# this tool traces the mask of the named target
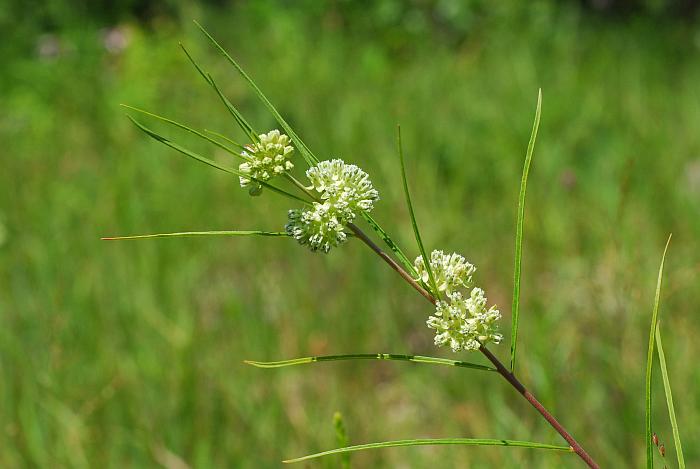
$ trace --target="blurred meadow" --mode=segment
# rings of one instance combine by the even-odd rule
[[[418,255],[404,201],[394,144],[395,124],[401,123],[410,185],[426,248],[461,252],[478,267],[477,280],[501,308],[504,343],[491,349],[507,362],[517,193],[539,86],[543,91],[543,114],[527,193],[518,375],[604,467],[641,467],[644,459],[644,368],[656,276],[665,238],[673,232],[662,299],[661,324],[688,468],[700,464],[700,341],[700,22],[673,2],[439,1],[161,2],[25,2],[0,0],[0,143],[0,467],[279,467],[282,459],[335,447],[332,413],[343,412],[351,443],[422,437],[506,438],[564,444],[557,434],[497,374],[396,362],[339,362],[265,371],[243,365],[242,359],[273,360],[320,354],[392,352],[481,360],[480,356],[435,349],[425,320],[432,309],[364,246],[354,241],[328,255],[312,254],[289,239],[212,238],[103,242],[100,236],[192,230],[283,229],[289,202],[268,192],[253,200],[233,177],[196,163],[147,138],[130,124],[120,103],[141,107],[193,125],[237,136],[235,123],[177,46],[184,43],[258,129],[275,128],[274,121],[243,82],[206,41],[190,20],[197,19],[236,57],[320,158],[341,157],[366,169],[382,197],[373,214],[412,257]],[[354,467],[582,467],[573,455],[524,449],[453,446],[391,449],[353,454]],[[674,462],[671,432],[657,368],[653,426]],[[222,161],[229,156],[145,117],[143,123]],[[339,467],[337,457],[300,467]]]

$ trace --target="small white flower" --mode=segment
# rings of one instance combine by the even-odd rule
[[[472,284],[472,275],[476,269],[471,263],[467,262],[464,257],[456,253],[446,254],[440,250],[434,250],[431,254],[429,264],[435,278],[436,285],[439,291],[449,294],[459,288],[469,288]],[[414,265],[420,279],[427,285],[429,284],[429,274],[421,255],[415,259]]]
[[[308,245],[311,251],[321,251],[327,254],[332,247],[336,247],[345,242],[347,238],[342,221],[337,215],[329,203],[314,203],[312,209],[293,209],[288,211],[288,222],[285,227],[287,234],[293,237],[303,245]]]
[[[472,289],[470,297],[465,300],[460,292],[455,292],[448,295],[448,301],[438,301],[434,315],[428,318],[427,323],[428,327],[437,331],[434,340],[436,346],[448,346],[455,352],[462,350],[476,350],[483,344],[491,342],[497,344],[502,340],[502,335],[498,331],[497,321],[502,317],[499,311],[495,306],[486,309],[487,300],[482,289],[477,287]]]
[[[367,174],[354,164],[347,164],[338,158],[328,161],[323,161],[307,170],[306,174],[313,188],[321,194],[321,199],[331,205],[336,212],[346,221],[352,221],[359,212],[367,212],[372,210],[374,202],[379,199],[378,191],[373,186]]]
[[[311,250],[325,252],[347,241],[346,225],[354,220],[358,213],[372,210],[373,204],[379,197],[367,174],[355,165],[344,163],[340,158],[329,161],[323,161],[307,170],[306,174],[311,184],[310,189],[320,193],[321,202],[314,202],[312,209],[289,210],[286,231],[303,245],[308,245]]]
[[[275,129],[265,134],[260,134],[258,142],[246,146],[247,151],[242,151],[241,155],[246,161],[239,165],[239,171],[245,175],[239,177],[240,187],[249,187],[250,195],[257,195],[262,191],[262,186],[253,180],[266,181],[275,176],[291,170],[294,166],[290,159],[294,151],[288,136]]]

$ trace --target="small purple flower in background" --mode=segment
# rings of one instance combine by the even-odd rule
[[[105,50],[110,53],[116,55],[121,54],[128,46],[131,40],[131,35],[128,29],[122,26],[116,26],[111,28],[106,28],[101,31],[101,41]]]

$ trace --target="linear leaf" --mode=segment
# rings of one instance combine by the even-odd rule
[[[217,94],[243,131],[250,138],[255,142],[258,138],[257,135],[250,124],[246,120],[237,108],[225,97],[216,84],[211,75],[205,72],[197,63],[181,42],[180,46],[191,63],[205,80],[217,93]]]
[[[130,116],[127,116],[139,129],[155,140],[160,142],[168,146],[189,157],[222,171],[239,176],[245,176],[257,182],[273,191],[286,196],[292,199],[308,204],[308,202],[302,198],[270,184],[264,181],[256,179],[242,173],[234,168],[220,164],[210,159],[196,153],[169,140],[146,127]]]
[[[206,133],[228,142],[245,150],[245,147],[239,144],[233,140],[226,136],[221,133],[206,129],[204,129],[204,133]]]
[[[208,75],[209,81],[220,99],[222,101],[243,131],[246,132],[253,142],[259,142],[259,137],[250,125],[245,119],[242,114],[225,96],[211,75]]]
[[[397,126],[397,149],[399,156],[402,179],[406,202],[409,212],[416,241],[426,269],[428,273],[430,286],[433,294],[437,299],[440,295],[430,263],[430,260],[427,255],[421,238],[411,200],[407,180],[402,144],[400,126]]]
[[[665,246],[662,257],[658,273],[656,289],[649,337],[646,369],[645,392],[645,411],[646,443],[647,469],[653,469],[652,425],[651,407],[652,401],[652,370],[654,347],[655,332],[657,328],[660,299],[660,295],[663,277],[663,272],[667,250],[671,239],[670,235]]]
[[[416,276],[417,274],[413,265],[399,247],[379,224],[366,212],[362,212],[363,217],[374,231],[380,236],[385,243],[398,258],[405,268],[411,275]]]
[[[317,164],[318,160],[294,131],[255,83],[247,74],[243,69],[226,51],[197,21],[194,21],[197,26],[221,53],[234,67],[242,77],[246,81],[269,111],[275,118],[296,145],[302,155],[310,166]]]
[[[284,232],[273,232],[253,230],[248,230],[246,231],[196,231],[184,232],[164,233],[140,235],[121,236],[113,237],[103,237],[102,240],[124,240],[145,239],[156,238],[179,237],[217,236],[256,236],[279,237],[286,237],[289,235]]]
[[[530,138],[527,149],[523,170],[519,195],[516,229],[514,272],[514,281],[512,305],[511,350],[510,372],[514,373],[516,356],[519,314],[519,306],[521,283],[522,246],[524,219],[525,213],[525,200],[528,177],[536,139],[540,123],[542,95],[541,88],[538,92],[536,111]]]
[[[276,368],[320,362],[350,360],[391,360],[440,365],[454,366],[458,367],[476,369],[484,371],[497,371],[491,367],[467,362],[434,357],[421,356],[417,355],[395,354],[377,353],[371,354],[367,354],[350,354],[319,356],[306,357],[279,361],[274,361],[268,362],[245,360],[244,363],[261,368]]]
[[[139,108],[124,104],[120,106],[130,109],[157,119],[170,124],[187,131],[209,142],[239,158],[244,159],[241,155],[240,151],[236,151],[214,139],[184,124],[165,117]],[[240,149],[244,151],[245,147],[230,139],[226,140]]]
[[[660,327],[657,325],[655,337],[657,350],[660,364],[663,382],[667,404],[672,430],[679,469],[685,469],[685,465],[682,447],[676,415],[673,400],[671,386],[668,374],[666,361],[662,343]]]
[[[394,447],[435,445],[454,445],[487,446],[522,447],[529,448],[573,452],[572,447],[513,440],[489,439],[455,438],[445,438],[441,439],[421,439],[399,440],[364,444],[335,449],[292,459],[282,461],[285,463],[294,463],[336,454],[371,449]]]

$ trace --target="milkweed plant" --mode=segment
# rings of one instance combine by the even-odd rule
[[[524,209],[527,181],[540,121],[542,96],[539,91],[532,130],[527,148],[519,193],[516,230],[509,366],[504,365],[488,348],[502,343],[503,337],[500,331],[501,313],[495,305],[489,304],[487,294],[478,284],[476,276],[477,268],[461,254],[436,249],[428,254],[421,239],[407,183],[400,129],[397,127],[397,151],[404,192],[418,251],[417,257],[412,261],[370,214],[380,199],[380,192],[374,187],[370,175],[356,165],[341,158],[321,160],[311,151],[242,68],[202,26],[196,23],[211,43],[234,68],[276,120],[280,128],[261,132],[253,128],[236,107],[223,93],[212,76],[201,68],[185,47],[181,46],[187,58],[218,97],[247,138],[245,144],[218,133],[197,130],[168,118],[131,106],[127,108],[184,130],[231,154],[238,165],[223,164],[190,150],[152,130],[131,116],[132,122],[150,137],[193,159],[238,177],[238,185],[255,198],[270,193],[288,198],[290,204],[285,223],[278,213],[283,231],[201,231],[113,237],[102,239],[114,240],[207,235],[291,237],[310,252],[328,254],[351,240],[363,242],[432,305],[426,309],[426,333],[433,333],[435,346],[447,348],[456,353],[482,353],[493,366],[485,366],[465,361],[423,356],[379,353],[318,356],[271,362],[245,361],[251,365],[262,368],[273,368],[325,361],[346,360],[398,360],[437,365],[446,365],[499,374],[564,438],[566,445],[503,439],[459,438],[397,440],[349,446],[344,424],[339,413],[334,416],[337,439],[342,447],[285,461],[291,463],[337,454],[341,455],[344,467],[349,467],[349,452],[376,448],[421,445],[466,445],[519,447],[572,453],[590,468],[600,467],[583,447],[515,375],[519,310]],[[651,418],[651,392],[653,356],[656,345],[672,428],[678,467],[685,468],[658,321],[661,286],[667,243],[659,270],[649,338],[646,374],[646,408],[645,431],[647,468],[653,468],[655,451],[665,458],[665,448],[653,430]],[[363,221],[388,249],[384,250],[357,223]],[[290,171],[298,165],[306,167],[304,180],[300,181]],[[279,185],[284,180],[292,184]]]

